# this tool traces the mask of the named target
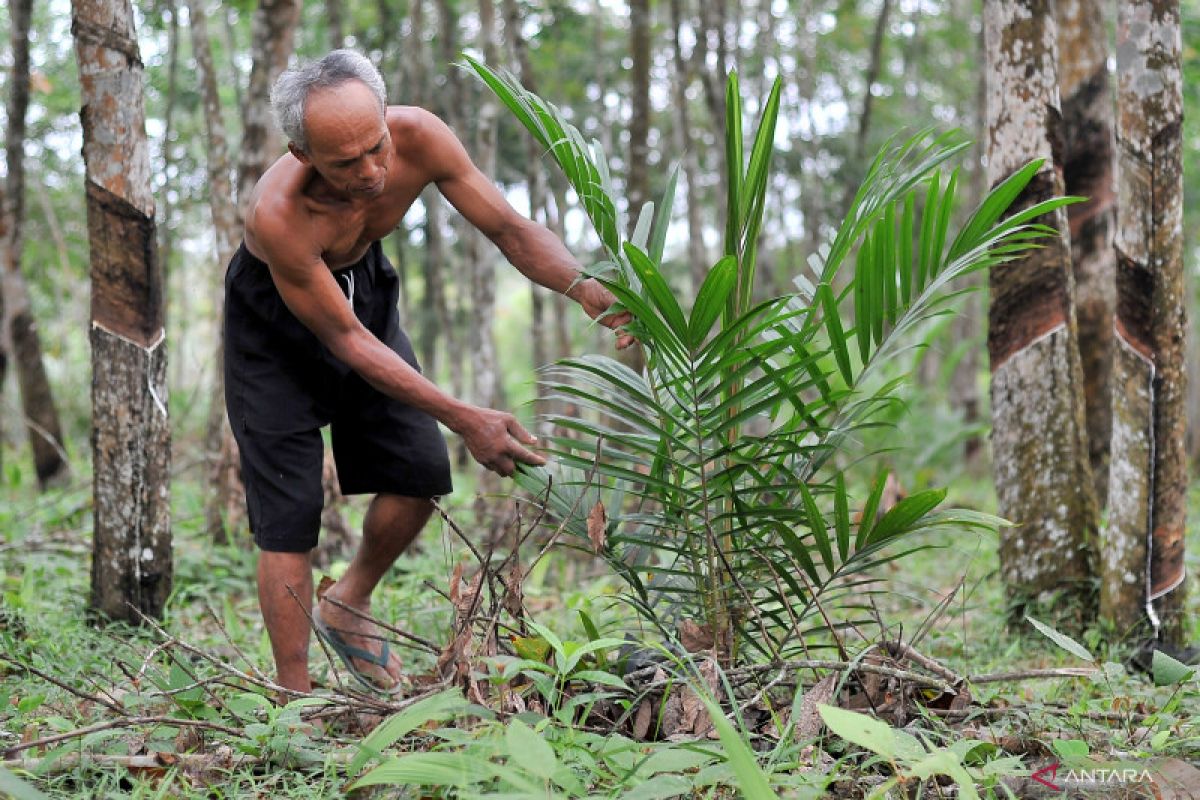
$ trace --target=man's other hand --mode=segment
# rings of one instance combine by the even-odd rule
[[[632,316],[628,311],[617,314],[605,314],[616,301],[616,297],[606,288],[595,279],[587,279],[576,284],[566,292],[567,296],[579,303],[589,316],[617,333],[617,349],[625,349],[634,343],[636,339],[630,334],[619,329],[632,320]]]
[[[517,462],[538,466],[545,464],[544,457],[527,449],[524,445],[535,445],[538,440],[523,427],[512,414],[491,409],[475,407],[467,420],[457,431],[462,437],[473,457],[484,467],[505,477],[511,476],[515,471]]]

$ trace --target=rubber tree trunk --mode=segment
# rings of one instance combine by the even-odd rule
[[[171,588],[172,562],[169,510],[170,446],[166,380],[166,354],[161,273],[156,257],[154,211],[144,119],[143,72],[130,0],[73,0],[72,27],[80,80],[92,290],[91,316],[93,431],[94,521],[91,607],[108,618],[139,622],[140,615],[160,616]]]
[[[1071,628],[1094,617],[1093,564],[1097,509],[1087,457],[1082,374],[1077,347],[1070,250],[1065,212],[1059,211],[1039,220],[1059,233],[1041,241],[1042,247],[991,272],[988,344],[992,382],[994,477],[1001,515],[1017,524],[1001,531],[1000,568],[1012,609],[1018,613],[1032,603]],[[1061,137],[1057,68],[1056,27],[1050,0],[987,0],[984,5],[984,26],[987,58],[988,180],[992,187],[1033,158],[1045,159],[1045,165],[1014,204],[1013,211],[1063,193],[1063,185],[1054,145]]]
[[[472,399],[477,405],[493,407],[498,403],[500,392],[494,332],[494,321],[496,308],[495,287],[496,282],[494,249],[481,232],[472,227],[467,236],[467,268],[470,284],[471,306],[468,345],[472,367]],[[498,105],[491,91],[483,90],[474,108],[474,128],[473,157],[480,171],[489,178],[493,178],[496,170],[496,133]],[[478,10],[480,22],[478,42],[486,63],[499,65],[500,61],[495,5],[492,0],[478,0]]]
[[[1113,101],[1108,75],[1108,38],[1103,9],[1098,0],[1059,0],[1057,7],[1060,78],[1064,126],[1063,168],[1066,194],[1088,197],[1086,202],[1067,207],[1076,291],[1076,309],[1083,376],[1090,462],[1098,501],[1103,508],[1107,495],[1109,448],[1111,433],[1111,401],[1112,327],[1115,292],[1113,236],[1115,217]]]
[[[216,247],[216,266],[206,271],[220,276],[236,250],[241,222],[233,192],[231,169],[217,77],[214,65],[204,0],[188,0],[189,16],[193,55],[196,63],[206,138],[209,205]],[[206,440],[209,454],[210,483],[216,489],[205,502],[206,528],[214,542],[225,544],[229,539],[229,531],[239,528],[244,520],[243,490],[236,469],[231,468],[231,459],[236,461],[236,444],[226,444],[233,441],[225,416],[223,396],[223,348],[218,341],[216,388],[211,398]],[[216,300],[221,308],[222,291],[218,288]]]
[[[628,166],[626,189],[628,208],[627,224],[631,235],[646,204],[650,199],[648,173],[649,135],[652,110],[650,99],[650,66],[651,62],[650,7],[649,0],[630,0],[630,52],[631,62],[629,92],[631,112],[628,128],[629,137]],[[636,343],[617,354],[618,360],[640,375],[645,368],[646,362],[645,353],[640,343]]]
[[[471,354],[471,398],[478,405],[491,408],[501,404],[503,394],[497,360],[494,326],[496,311],[496,261],[494,248],[482,233],[473,227],[466,233],[467,265],[471,303],[468,331],[468,350]],[[475,122],[473,156],[479,169],[489,178],[493,178],[496,170],[498,105],[490,90],[482,90],[474,107]],[[488,501],[501,491],[499,476],[486,470],[480,476],[474,506],[476,521],[487,530],[487,542],[495,541],[503,503]],[[480,21],[478,45],[487,64],[500,64],[500,52],[496,9],[493,0],[479,0],[477,7]]]
[[[1182,106],[1180,10],[1178,2],[1134,2],[1120,3],[1118,17],[1117,151],[1118,155],[1117,298],[1114,336],[1112,457],[1109,488],[1110,514],[1104,542],[1101,605],[1103,616],[1124,632],[1147,618],[1156,632],[1172,643],[1179,639],[1183,593],[1187,471],[1185,448],[1185,356],[1187,324],[1182,255]]]
[[[529,57],[528,44],[520,31],[521,13],[516,0],[503,0],[506,39],[522,85],[531,92],[538,93],[537,80]],[[526,137],[525,173],[529,200],[529,218],[547,223],[547,206],[547,183],[539,147],[532,137]],[[531,320],[530,327],[532,366],[534,370],[540,369],[550,361],[548,342],[547,305],[547,289],[530,281]],[[550,407],[539,387],[534,402],[534,409],[538,427],[537,434],[544,436],[552,432],[542,423],[542,418],[549,413]]]
[[[672,87],[676,118],[673,128],[675,135],[675,149],[681,154],[683,174],[686,186],[687,224],[687,256],[694,295],[699,289],[711,266],[703,240],[702,195],[699,184],[701,171],[695,146],[687,91],[692,81],[692,74],[688,60],[683,51],[681,29],[683,24],[681,0],[670,0],[671,22],[672,56],[675,69],[672,78]]]
[[[6,327],[21,396],[21,406],[38,482],[41,488],[64,481],[70,472],[62,442],[61,424],[44,364],[41,342],[21,264],[25,190],[24,151],[30,72],[29,35],[32,0],[15,0],[11,5],[12,20],[11,41],[13,62],[7,107],[8,130],[6,135],[7,179],[7,234],[2,241],[8,254],[5,260],[2,291],[5,298],[1,317]]]
[[[451,394],[457,398],[465,395],[464,353],[461,332],[462,300],[454,297],[446,289],[448,275],[452,280],[456,273],[457,255],[442,236],[442,253],[437,261],[433,261],[431,256],[430,269],[437,272],[436,280],[441,289],[432,295],[439,303],[437,311],[441,328],[437,333],[445,345],[445,353],[449,370]],[[436,110],[455,131],[464,131],[466,127],[463,118],[465,92],[460,68],[453,67],[459,56],[459,17],[455,2],[451,0],[437,0],[439,35],[439,48],[437,59],[443,66],[445,83],[437,94]],[[430,227],[436,227],[440,236],[445,206],[439,193],[430,192],[426,195],[432,198],[431,206],[436,206],[436,217],[431,217]],[[454,450],[456,462],[461,468],[467,464],[470,455],[462,442]]]

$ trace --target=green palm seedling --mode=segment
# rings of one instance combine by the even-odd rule
[[[842,470],[873,455],[856,449],[854,433],[872,424],[873,412],[895,400],[899,379],[885,379],[880,368],[912,343],[914,328],[947,309],[951,282],[968,273],[1003,263],[1052,231],[1034,220],[1070,199],[1049,200],[1001,220],[1001,216],[1041,166],[1034,161],[995,188],[951,236],[958,172],[942,173],[968,145],[951,134],[922,133],[882,148],[833,240],[789,294],[755,303],[753,292],[757,243],[763,219],[780,88],[773,86],[745,159],[737,79],[731,75],[727,92],[726,148],[728,184],[725,250],[685,309],[661,269],[675,181],[672,174],[661,202],[641,209],[633,234],[626,240],[605,155],[597,142],[588,144],[551,104],[524,90],[515,79],[468,58],[473,69],[555,160],[574,189],[607,255],[589,270],[635,316],[629,327],[648,353],[642,374],[599,354],[566,359],[542,371],[547,396],[568,400],[584,413],[552,418],[564,435],[551,438],[555,469],[525,472],[522,484],[543,496],[578,544],[600,552],[628,584],[633,605],[659,625],[670,616],[689,620],[730,660],[745,646],[775,658],[801,646],[805,634],[834,624],[829,608],[852,609],[872,587],[871,569],[906,552],[890,545],[917,531],[995,526],[1000,520],[964,510],[939,510],[945,490],[920,491],[878,515],[885,478],[880,474],[856,517]]]

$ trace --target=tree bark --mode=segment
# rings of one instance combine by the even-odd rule
[[[193,54],[196,63],[206,135],[207,165],[209,204],[215,239],[217,268],[205,272],[220,275],[232,257],[237,246],[241,223],[231,181],[231,169],[217,79],[213,62],[204,0],[188,0]],[[206,529],[215,543],[224,544],[229,541],[229,531],[240,527],[244,520],[244,492],[236,466],[238,454],[224,410],[223,347],[219,334],[215,363],[217,367],[207,426],[206,443],[209,460],[210,483],[216,490],[208,496],[205,506]],[[216,292],[217,308],[223,305],[223,292],[218,281]]]
[[[1107,67],[1108,51],[1104,12],[1099,0],[1061,0],[1057,3],[1060,74],[1065,141],[1063,167],[1066,194],[1088,197],[1088,201],[1068,207],[1081,361],[1083,369],[1090,462],[1099,504],[1104,507],[1107,495],[1111,412],[1112,327],[1115,296],[1115,257],[1112,240],[1115,217],[1113,114]]]
[[[855,143],[855,164],[856,178],[850,182],[849,191],[854,192],[860,179],[862,160],[865,156],[867,141],[869,135],[873,102],[872,88],[878,79],[882,64],[883,47],[890,9],[891,0],[883,0],[875,26],[869,64],[866,78],[858,131]]]
[[[171,587],[172,573],[169,515],[170,437],[166,398],[166,357],[161,271],[156,258],[154,212],[142,93],[143,73],[130,0],[73,0],[72,29],[80,79],[92,289],[94,527],[91,607],[105,617],[139,623],[141,614],[160,617]]]
[[[263,173],[283,151],[273,131],[269,99],[270,89],[276,78],[285,68],[294,48],[295,30],[299,17],[300,6],[298,0],[261,0],[252,17],[251,30],[251,52],[254,56],[249,77],[249,84],[242,103],[243,135],[241,145],[241,156],[238,168],[238,199],[239,219],[243,216],[250,191]]]
[[[486,407],[496,407],[499,394],[495,341],[493,332],[495,313],[495,262],[493,252],[481,232],[472,227],[467,236],[467,260],[472,302],[468,339],[472,368],[472,395],[474,403]],[[498,109],[491,91],[483,91],[475,107],[474,158],[480,170],[489,178],[494,178],[496,167],[496,129]],[[495,9],[493,0],[479,0],[478,7],[480,21],[479,44],[486,63],[498,65],[500,61]]]
[[[503,0],[506,39],[511,49],[521,83],[530,92],[537,93],[537,82],[528,53],[528,45],[520,30],[521,16],[516,0]],[[547,193],[546,178],[540,162],[541,151],[533,137],[526,137],[526,178],[529,201],[529,218],[536,220],[541,213],[543,223],[547,218]],[[535,371],[550,362],[547,335],[546,290],[532,281],[530,287],[531,314],[530,335],[532,342],[532,366]],[[534,404],[535,415],[539,421],[549,412],[549,407],[538,386]],[[551,432],[540,426],[538,433],[543,436]]]
[[[671,0],[672,55],[675,67],[672,83],[674,102],[676,107],[675,144],[682,160],[682,170],[686,186],[687,224],[687,256],[693,287],[693,294],[698,291],[711,266],[703,238],[704,232],[701,213],[703,200],[699,183],[701,171],[693,139],[692,125],[687,91],[692,82],[692,72],[687,58],[683,54],[681,42],[682,13],[681,0]]]
[[[240,222],[237,206],[234,200],[226,134],[208,30],[204,0],[188,0],[193,52],[197,69],[206,134],[209,203],[215,238],[218,273],[229,263],[238,245]]]
[[[1101,605],[1103,615],[1124,632],[1148,617],[1155,633],[1174,644],[1180,640],[1183,594],[1187,475],[1185,448],[1186,396],[1185,353],[1187,325],[1182,256],[1182,103],[1180,3],[1138,1],[1119,4],[1117,113],[1118,209],[1116,232],[1116,305],[1114,333],[1112,457],[1109,488],[1110,514],[1104,542]]]
[[[345,45],[345,37],[343,17],[343,5],[342,0],[325,0],[325,6],[328,30],[328,42],[330,50],[342,49]]]
[[[1031,604],[1046,606],[1043,610],[1073,628],[1095,615],[1091,583],[1097,509],[1088,462],[1081,370],[1077,348],[1070,253],[1065,212],[1058,211],[1039,220],[1059,233],[1041,241],[1042,247],[991,272],[988,345],[992,376],[994,471],[1000,515],[1019,524],[1002,531],[999,560],[1011,608],[1018,613]],[[1057,48],[1053,6],[1048,0],[986,0],[983,10],[987,59],[988,181],[994,186],[1032,158],[1045,158],[1045,165],[1013,205],[1012,212],[1063,192],[1062,177],[1057,164],[1061,131],[1057,75]],[[1052,610],[1048,607],[1054,593],[1059,593]]]
[[[5,296],[3,320],[7,331],[20,392],[22,411],[31,448],[36,476],[41,488],[64,481],[69,473],[62,442],[61,425],[44,364],[41,343],[21,265],[25,186],[24,151],[27,112],[29,101],[29,34],[32,0],[14,0],[11,6],[12,16],[11,34],[13,66],[7,110],[8,130],[6,138],[7,177],[7,233],[4,243],[7,252],[2,291]]]
[[[649,0],[630,0],[630,51],[632,67],[629,74],[631,114],[629,124],[629,159],[626,190],[629,212],[629,224],[631,228],[635,225],[645,203],[650,200],[648,176],[649,136],[651,111],[650,100],[650,74],[651,48]]]
[[[174,0],[167,0],[166,5],[170,18],[170,26],[168,30],[168,56],[167,79],[162,147],[163,174],[166,179],[162,193],[161,216],[158,230],[159,240],[159,260],[163,273],[164,287],[170,287],[171,275],[171,266],[174,244],[172,220],[174,215],[174,209],[170,199],[170,175],[174,163],[172,137],[175,132],[175,115],[178,103],[179,21],[179,10]],[[171,311],[168,306],[164,313]]]
[[[437,291],[431,291],[440,328],[436,334],[442,340],[449,370],[451,395],[461,398],[465,393],[465,377],[460,320],[462,300],[455,301],[445,289],[447,276],[455,275],[456,254],[447,244],[442,233],[444,206],[440,193],[431,190],[426,196],[430,198],[430,227],[435,229],[440,249],[435,260],[432,249],[427,267],[431,270],[429,276],[437,285]],[[461,120],[465,95],[459,70],[451,65],[459,56],[458,14],[453,0],[437,0],[440,51],[436,60],[441,64],[434,74],[440,74],[444,82],[438,92],[437,112],[460,137],[465,137],[465,128]],[[461,444],[454,449],[456,461],[460,466],[465,466],[469,457],[465,444]]]

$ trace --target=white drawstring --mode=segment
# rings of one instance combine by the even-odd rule
[[[353,270],[350,270],[343,275],[347,278],[347,283],[346,294],[349,305],[353,310],[354,304],[354,295],[355,283]]]

